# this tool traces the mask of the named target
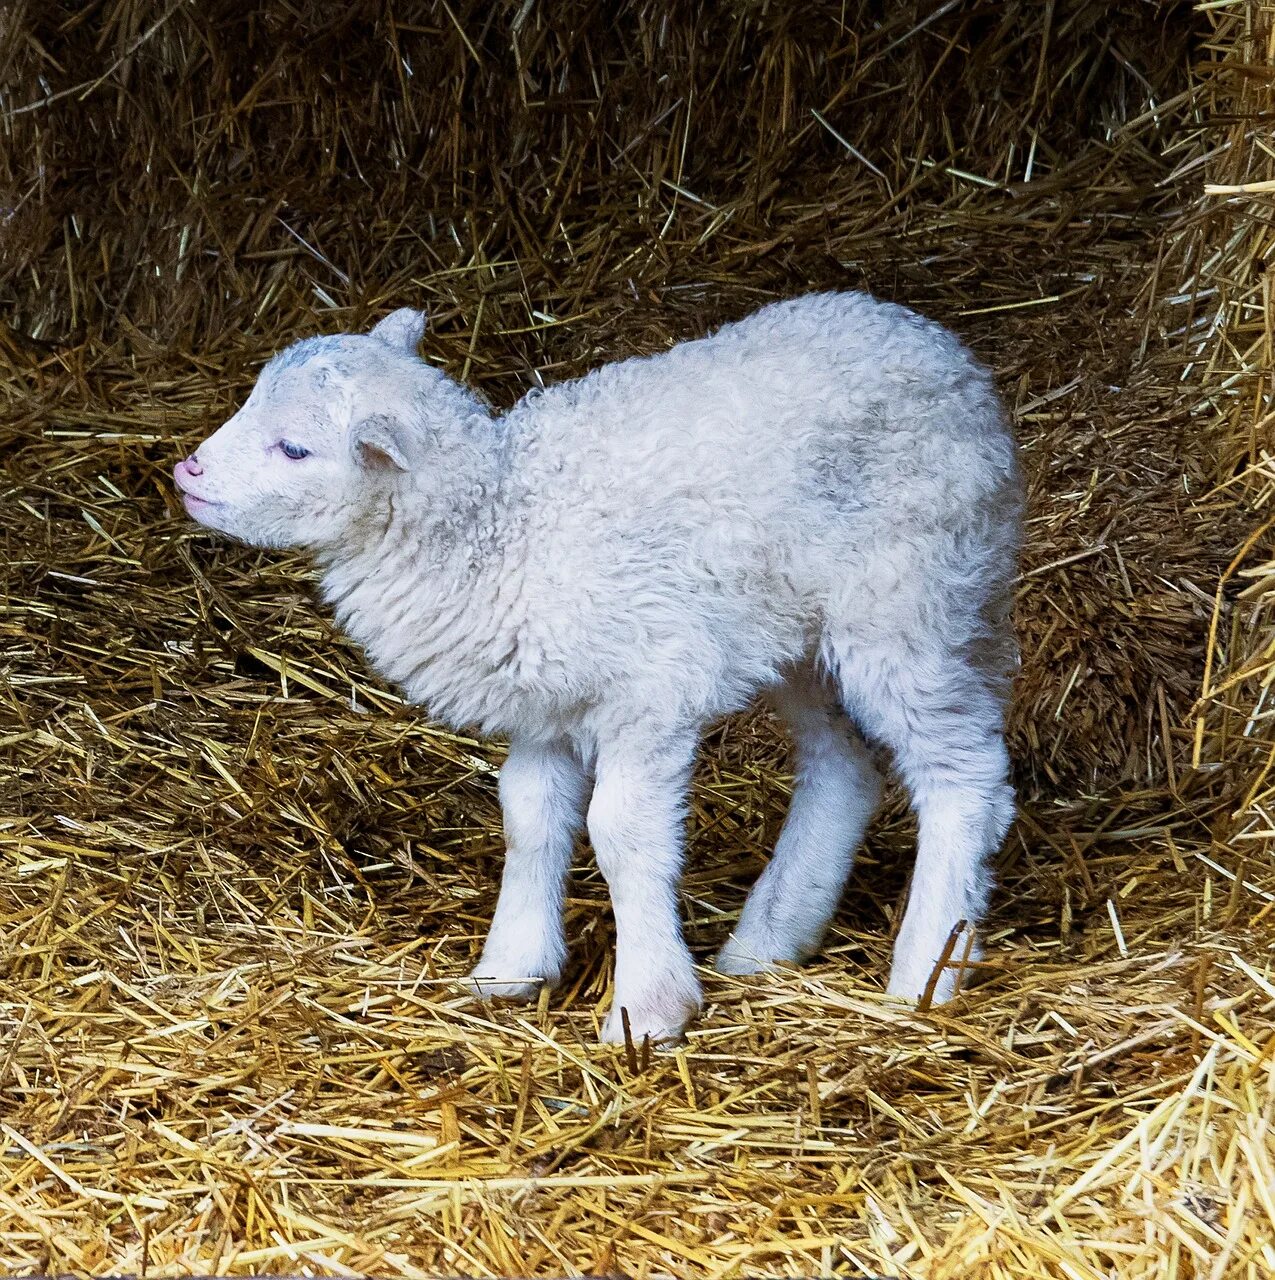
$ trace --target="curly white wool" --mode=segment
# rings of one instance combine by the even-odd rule
[[[425,317],[399,310],[368,334],[306,340],[272,360],[243,409],[176,470],[189,510],[205,524],[257,545],[309,547],[322,565],[324,595],[377,669],[438,718],[511,738],[500,782],[509,854],[495,920],[471,984],[490,995],[527,996],[560,977],[566,957],[561,908],[574,831],[585,821],[617,915],[616,993],[603,1038],[622,1038],[622,1007],[635,1037],[674,1038],[699,1006],[701,992],[676,909],[687,789],[696,745],[706,725],[766,693],[794,736],[797,778],[791,810],[774,854],[716,962],[723,972],[747,973],[814,953],[835,910],[881,786],[867,743],[887,747],[919,817],[918,860],[888,987],[895,995],[950,997],[957,966],[933,972],[944,954],[969,959],[991,886],[990,861],[1013,815],[1002,721],[1014,651],[1008,617],[1022,514],[1016,450],[989,377],[950,332],[898,306],[843,292],[772,304],[708,337],[529,394],[501,417],[415,355]]]

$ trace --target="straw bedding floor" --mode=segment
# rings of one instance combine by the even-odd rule
[[[1201,170],[1229,147],[1232,182],[1269,176],[1243,122],[1255,73],[1224,98],[1217,64],[1262,65],[1271,15],[1260,5],[1120,9],[1114,38],[1087,4],[812,7],[804,24],[770,13],[625,10],[612,24],[578,5],[553,24],[531,6],[315,11],[304,51],[283,5],[259,18],[136,5],[16,17],[5,52],[10,321],[1,325],[4,573],[0,620],[0,1270],[95,1272],[546,1275],[1261,1276],[1275,1270],[1275,980],[1269,963],[1275,895],[1262,819],[1266,720],[1250,713],[1264,586],[1246,494],[1261,494],[1260,428],[1270,354],[1249,223],[1197,211]],[[226,546],[183,522],[166,469],[244,394],[261,359],[289,337],[358,323],[404,301],[434,308],[427,352],[504,404],[530,385],[699,332],[766,299],[812,287],[869,287],[952,323],[994,368],[1019,424],[1031,486],[1030,541],[1017,611],[1024,654],[1013,732],[1024,812],[1004,851],[983,982],[951,1007],[918,1013],[881,994],[913,836],[897,795],[875,825],[828,948],[809,968],[760,979],[705,978],[709,1005],[682,1050],[654,1055],[597,1048],[611,937],[603,884],[583,850],[568,903],[574,956],[566,988],[534,1009],[484,1007],[456,993],[492,911],[500,864],[496,745],[445,732],[374,680],[313,603],[303,563]],[[784,743],[757,714],[712,735],[696,782],[684,900],[693,948],[709,957],[775,838],[788,794]],[[510,135],[484,122],[499,89],[515,98]],[[395,67],[437,85],[429,106]],[[1235,302],[1211,319],[1209,289]]]

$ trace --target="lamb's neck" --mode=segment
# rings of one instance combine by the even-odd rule
[[[369,521],[352,543],[321,558],[324,596],[335,609],[337,621],[364,649],[377,672],[400,686],[411,701],[425,705],[436,717],[461,725],[490,718],[479,702],[492,693],[510,667],[510,604],[520,595],[514,577],[522,557],[508,554],[513,532],[501,497],[499,468],[471,469],[445,498],[427,480],[405,483],[374,521]]]

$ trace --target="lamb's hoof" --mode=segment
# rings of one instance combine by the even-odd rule
[[[676,1045],[684,1040],[686,1027],[699,1011],[702,1003],[697,982],[692,987],[629,1000],[617,996],[601,1030],[601,1042],[607,1044],[622,1044],[626,1043],[625,1016],[627,1012],[629,1037],[635,1046],[648,1039],[654,1045]]]
[[[814,948],[798,953],[785,954],[785,949],[765,944],[757,945],[731,935],[721,949],[713,963],[717,973],[730,976],[744,976],[777,971],[786,966],[801,964],[816,952]]]
[[[720,974],[734,976],[746,976],[766,971],[773,967],[772,963],[752,954],[752,948],[738,943],[732,936],[723,946],[716,957],[714,963],[715,971]]]
[[[630,1035],[633,1045],[639,1046],[648,1039],[653,1046],[673,1046],[685,1041],[685,1029],[695,1011],[691,1011],[684,1018],[652,1016],[639,1017],[636,1021],[630,1014]],[[605,1019],[600,1038],[602,1043],[622,1045],[626,1042],[623,1018],[618,1010],[613,1010]]]
[[[886,995],[914,1007],[920,1004],[924,991],[924,985],[918,986],[917,982],[891,979],[886,988]],[[951,978],[944,974],[935,984],[930,1001],[930,1006],[937,1006],[947,1002],[955,995],[955,985]]]
[[[536,1002],[542,987],[554,985],[547,979],[527,979],[507,980],[496,975],[475,972],[460,980],[461,987],[469,993],[485,1000],[499,999],[522,1002]]]
[[[970,986],[976,972],[968,968],[962,975],[959,962],[950,961],[935,978],[933,968],[907,967],[892,971],[887,987],[887,995],[904,1000],[913,1005],[920,1003],[929,989],[929,1006],[937,1006],[947,1003]],[[978,959],[976,953],[970,959]]]

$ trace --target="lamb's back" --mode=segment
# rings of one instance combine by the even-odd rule
[[[987,373],[948,330],[902,307],[859,293],[823,293],[769,305],[703,339],[678,344],[666,352],[613,363],[527,397],[507,418],[526,476],[546,504],[563,503],[582,518],[596,499],[613,518],[629,510],[644,521],[657,515],[677,527],[711,516],[719,525],[736,512],[751,525],[789,516],[795,504],[861,523],[868,512],[917,505],[959,512],[1013,467],[1013,447]]]

